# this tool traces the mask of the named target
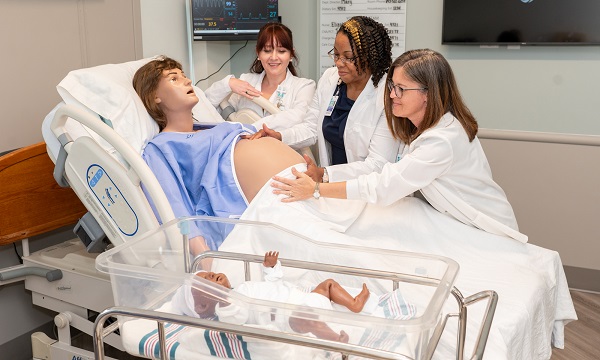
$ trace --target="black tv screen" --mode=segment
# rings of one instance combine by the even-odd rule
[[[600,0],[444,0],[442,35],[442,44],[489,45],[600,45]]]
[[[191,9],[193,40],[216,40],[220,41],[239,40],[256,40],[258,32],[263,25],[269,22],[274,22],[278,21],[278,0],[191,0]]]

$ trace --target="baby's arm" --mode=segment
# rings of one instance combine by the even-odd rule
[[[270,251],[266,253],[265,254],[263,265],[265,267],[272,268],[276,265],[278,260],[279,252],[275,251]]]
[[[278,260],[279,252],[275,251],[268,251],[265,255],[262,265],[263,265],[263,276],[265,281],[279,281],[282,279],[283,275],[281,264]]]

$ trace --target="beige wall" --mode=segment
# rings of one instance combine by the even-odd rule
[[[45,116],[60,100],[55,87],[70,70],[107,63],[127,61],[142,57],[139,0],[0,0],[0,129],[0,152],[2,152],[42,141],[41,124]],[[22,345],[29,343],[29,334],[39,326],[52,322],[52,314],[31,304],[31,296],[24,288],[23,282],[0,287],[0,350],[0,358],[31,358],[31,347]],[[72,237],[72,231],[68,230],[31,240],[31,250],[35,251]],[[16,265],[18,259],[12,246],[0,247],[0,267]]]
[[[600,136],[590,136],[562,135],[513,131],[482,130],[479,135],[492,169],[494,179],[505,191],[514,209],[521,231],[529,236],[530,243],[560,252],[563,265],[600,271],[600,262],[597,257],[600,252],[600,234],[598,226],[598,214],[600,214],[600,192],[597,187],[600,182],[600,168],[596,159],[600,159]]]
[[[0,67],[2,71],[0,91],[0,152],[42,141],[40,128],[43,118],[60,100],[55,87],[70,70],[101,64],[131,60],[142,57],[139,0],[1,0],[0,5]]]

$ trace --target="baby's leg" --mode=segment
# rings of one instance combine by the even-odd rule
[[[292,330],[299,333],[311,333],[317,337],[317,338],[335,341],[345,342],[346,344],[349,340],[349,337],[347,333],[342,330],[339,334],[332,329],[324,322],[316,320],[304,319],[291,316],[289,320],[289,324]]]
[[[370,294],[365,284],[364,284],[361,292],[356,297],[352,297],[339,283],[332,279],[327,279],[316,286],[312,292],[320,294],[326,297],[335,303],[346,307],[351,311],[357,313],[361,311],[369,297]]]

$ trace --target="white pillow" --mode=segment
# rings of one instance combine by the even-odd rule
[[[71,71],[58,85],[57,89],[66,104],[74,104],[86,107],[109,121],[115,131],[127,141],[139,153],[151,138],[158,134],[158,126],[148,113],[133,87],[132,82],[134,74],[141,67],[153,58],[139,60],[118,64],[109,64]],[[90,131],[90,135],[98,141],[110,152],[115,152],[113,148],[96,134]]]

